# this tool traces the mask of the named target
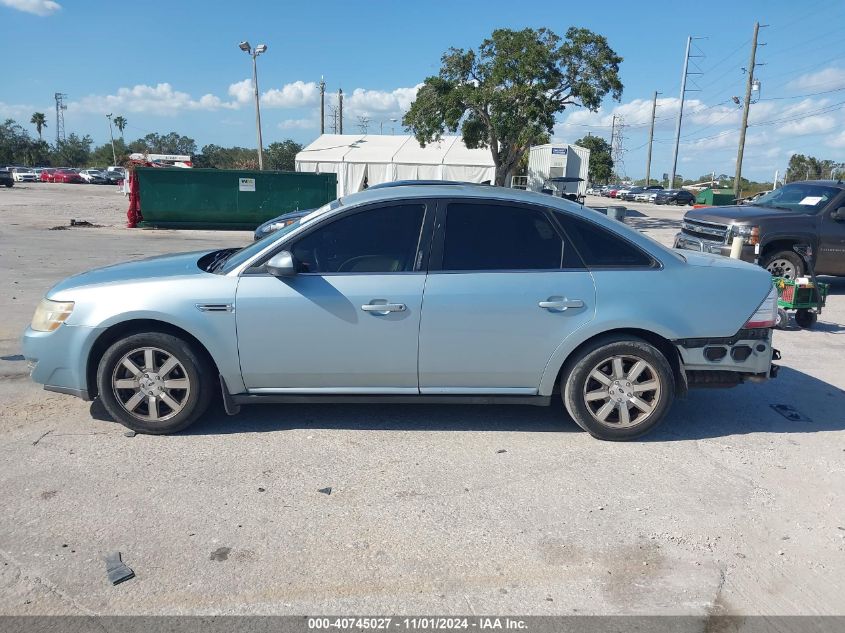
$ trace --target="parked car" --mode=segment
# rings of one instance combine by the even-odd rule
[[[684,189],[671,189],[669,190],[659,191],[655,198],[655,203],[659,205],[665,204],[668,205],[693,205],[695,201],[695,196],[690,192]]]
[[[17,167],[12,170],[12,175],[15,182],[36,182],[37,179],[36,174],[32,169],[24,167]]]
[[[254,232],[254,239],[258,240],[270,234],[295,222],[301,218],[315,210],[316,209],[306,209],[308,210],[297,211],[286,213],[271,219],[258,226]]]
[[[621,197],[624,201],[634,201],[636,195],[643,192],[644,188],[639,186],[635,186],[626,190],[624,194]],[[616,198],[620,198],[620,197],[618,193]]]
[[[53,182],[53,175],[57,169],[51,168],[43,168],[40,173],[40,178],[42,182]]]
[[[105,171],[104,174],[109,184],[122,184],[126,176],[124,171]]]
[[[681,230],[675,237],[675,247],[678,248],[729,256],[734,236],[745,240],[740,257],[747,262],[758,262],[774,276],[796,279],[807,274],[805,262],[793,249],[794,245],[807,244],[812,250],[816,274],[845,276],[845,184],[841,181],[804,181],[790,183],[765,194],[748,205],[709,207],[691,210],[685,214]]]
[[[79,170],[80,177],[88,184],[109,184],[109,180],[104,173],[99,170],[90,169]]]
[[[13,174],[6,168],[0,168],[0,186],[4,186],[10,188],[14,185],[14,181]]]
[[[506,188],[466,186],[413,186],[373,189],[346,196],[245,247],[159,257],[106,267],[69,278],[48,290],[23,338],[23,351],[36,381],[52,391],[98,399],[114,419],[141,433],[170,433],[187,427],[201,416],[217,391],[230,415],[249,403],[389,401],[560,404],[580,426],[598,438],[620,440],[637,437],[654,428],[688,386],[728,386],[772,376],[771,328],[776,319],[776,298],[769,273],[745,262],[692,252],[683,257],[621,223],[561,198]]]
[[[60,183],[83,183],[84,181],[78,172],[72,169],[56,169],[51,176],[51,182]]]
[[[634,201],[641,202],[648,202],[650,198],[654,193],[653,191],[645,190],[639,192],[634,195]]]

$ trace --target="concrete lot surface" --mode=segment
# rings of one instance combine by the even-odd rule
[[[125,436],[123,427],[105,420],[99,405],[44,391],[29,380],[18,340],[42,294],[59,279],[88,268],[155,254],[242,244],[252,239],[248,233],[125,230],[126,200],[109,186],[32,184],[0,191],[0,486],[0,614],[574,614],[845,614],[845,279],[834,279],[829,305],[815,330],[776,332],[774,345],[783,352],[781,377],[766,384],[690,393],[656,433],[633,443],[601,443],[577,429],[560,407],[331,405],[245,407],[241,415],[229,418],[217,408],[186,432],[171,437]],[[668,244],[685,209],[627,204],[639,212],[630,223]],[[114,587],[107,582],[103,554],[119,550],[137,577]],[[772,409],[775,404],[792,404],[805,418],[791,422]],[[104,226],[49,231],[73,218]]]

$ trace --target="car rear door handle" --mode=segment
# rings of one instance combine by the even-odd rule
[[[389,303],[383,300],[373,300],[371,303],[360,306],[363,311],[379,315],[385,315],[394,312],[404,312],[406,309],[406,305],[401,303]]]
[[[565,297],[553,296],[545,300],[538,303],[538,307],[552,311],[564,311],[570,308],[579,308],[584,306],[584,302],[581,300],[573,299],[571,300]]]

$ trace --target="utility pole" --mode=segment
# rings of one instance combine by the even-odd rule
[[[749,65],[747,71],[747,81],[742,120],[740,131],[740,136],[738,149],[734,182],[734,193],[735,199],[739,200],[741,193],[741,175],[745,141],[751,97],[754,79],[754,74],[758,34],[760,26],[759,22],[755,22],[752,40]]]
[[[325,77],[321,76],[321,80],[319,85],[320,89],[320,131],[321,135],[325,133],[325,83],[324,78]]]
[[[117,165],[115,149],[114,143],[112,123],[112,118],[113,114],[110,113],[105,116],[108,118],[109,122],[110,131],[111,145],[113,153],[113,165]]]
[[[611,155],[613,155],[613,150],[615,139],[616,115],[614,114],[612,118],[611,137],[610,141],[611,151]],[[614,162],[613,168],[611,174],[611,179],[615,181],[618,180],[616,172],[616,165]]]
[[[686,82],[689,62],[689,58],[692,36],[688,36],[686,47],[685,58],[681,82],[680,97],[680,104],[676,127],[676,131],[672,162],[669,181],[669,189],[673,189],[675,180],[679,145],[683,111],[686,88]]]
[[[343,93],[342,89],[339,89],[338,94],[338,106],[339,128],[339,134],[343,135]]]
[[[650,171],[652,159],[652,151],[654,128],[657,103],[657,97],[659,92],[655,91],[654,94],[652,107],[648,146],[647,164],[646,173],[646,187],[650,186]]]

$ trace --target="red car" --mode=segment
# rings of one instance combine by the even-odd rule
[[[40,174],[40,178],[41,182],[52,182],[52,175],[56,170],[52,168],[43,168]]]
[[[57,169],[52,175],[52,182],[59,183],[83,183],[84,181],[78,172],[68,169]]]

